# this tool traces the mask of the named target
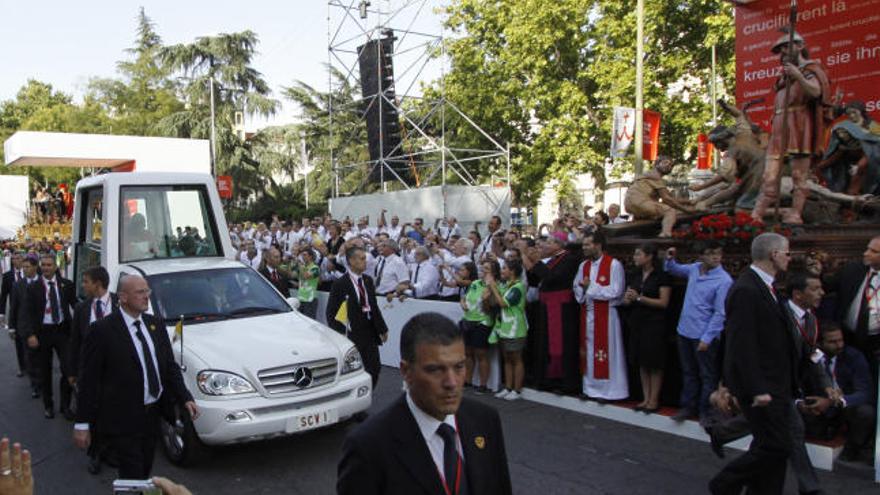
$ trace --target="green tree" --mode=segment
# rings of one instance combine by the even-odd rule
[[[137,20],[137,34],[134,46],[126,51],[132,58],[118,62],[117,67],[122,79],[92,79],[89,85],[89,94],[104,107],[113,118],[111,131],[116,134],[143,136],[159,135],[159,129],[156,124],[163,118],[183,109],[183,103],[177,98],[174,82],[169,78],[170,72],[159,63],[158,56],[162,46],[161,37],[157,34],[154,24],[141,6]]]
[[[454,0],[446,10],[446,24],[453,34],[446,42],[452,67],[442,82],[447,97],[491,134],[511,143],[513,153],[514,189],[518,204],[534,205],[546,179],[557,178],[562,185],[576,173],[589,172],[603,183],[605,157],[609,155],[611,118],[613,106],[634,106],[635,50],[635,1],[606,0],[500,0],[492,3],[478,0]],[[662,112],[661,150],[683,161],[695,148],[695,136],[709,127],[711,111],[709,88],[710,44],[717,44],[723,82],[720,97],[733,85],[733,8],[724,0],[697,0],[689,2],[646,2],[646,48],[645,107]],[[462,124],[450,131],[460,138],[475,140],[479,137]],[[432,90],[439,93],[439,81]]]
[[[241,138],[235,131],[235,114],[270,116],[276,112],[279,104],[269,96],[272,91],[260,72],[251,66],[258,41],[257,35],[251,31],[198,38],[192,43],[167,46],[159,49],[159,57],[163,68],[181,76],[180,94],[186,107],[159,120],[158,129],[164,136],[209,139],[211,126],[210,105],[211,96],[210,87],[214,88],[216,140],[215,170],[217,174],[230,174],[235,182],[235,205],[242,206],[262,195],[267,181],[252,153],[251,144]]]
[[[283,89],[282,93],[285,98],[297,104],[300,111],[300,120],[291,136],[297,141],[292,147],[297,148],[300,139],[305,139],[313,170],[308,177],[311,201],[326,201],[333,193],[334,177],[330,151],[333,151],[332,161],[339,166],[367,162],[369,158],[366,129],[361,114],[359,105],[354,102],[360,90],[349,84],[344,74],[334,67],[328,67],[333,82],[333,93],[322,92],[301,81],[296,81],[290,86]],[[365,192],[365,180],[369,171],[365,167],[358,170],[351,170],[341,175],[340,190]],[[290,164],[295,167],[301,166],[298,151]],[[334,109],[331,124],[330,107],[331,95]]]
[[[91,98],[85,98],[82,105],[74,105],[71,96],[56,90],[49,84],[30,79],[19,91],[14,100],[4,101],[0,106],[0,141],[4,141],[17,130],[96,133],[106,132],[110,125],[110,118],[101,106]],[[43,183],[76,182],[82,175],[80,169],[53,167],[3,167],[2,173],[6,174],[27,175],[36,182]]]

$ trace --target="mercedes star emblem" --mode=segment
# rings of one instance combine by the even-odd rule
[[[306,367],[301,367],[294,370],[293,375],[294,384],[299,388],[304,388],[308,387],[312,384],[313,380],[312,374],[310,369]]]

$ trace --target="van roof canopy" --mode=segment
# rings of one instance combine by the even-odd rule
[[[7,166],[114,168],[118,170],[197,172],[210,173],[209,141],[203,140],[157,137],[146,137],[88,134],[18,131],[4,142],[5,161]]]

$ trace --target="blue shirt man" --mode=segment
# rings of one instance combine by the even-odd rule
[[[717,358],[720,334],[723,329],[725,317],[725,300],[733,279],[721,266],[723,251],[718,242],[708,242],[702,246],[698,263],[682,264],[675,261],[675,247],[667,250],[666,271],[672,276],[687,278],[688,282],[684,302],[677,329],[678,335],[678,345],[683,376],[683,383],[680,412],[672,418],[681,422],[697,413],[703,418],[709,409],[709,395],[718,386],[719,374]]]

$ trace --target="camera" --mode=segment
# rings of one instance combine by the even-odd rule
[[[134,480],[118,479],[113,482],[113,491],[114,495],[124,494],[129,495],[161,495],[161,489],[155,486],[152,480]]]

